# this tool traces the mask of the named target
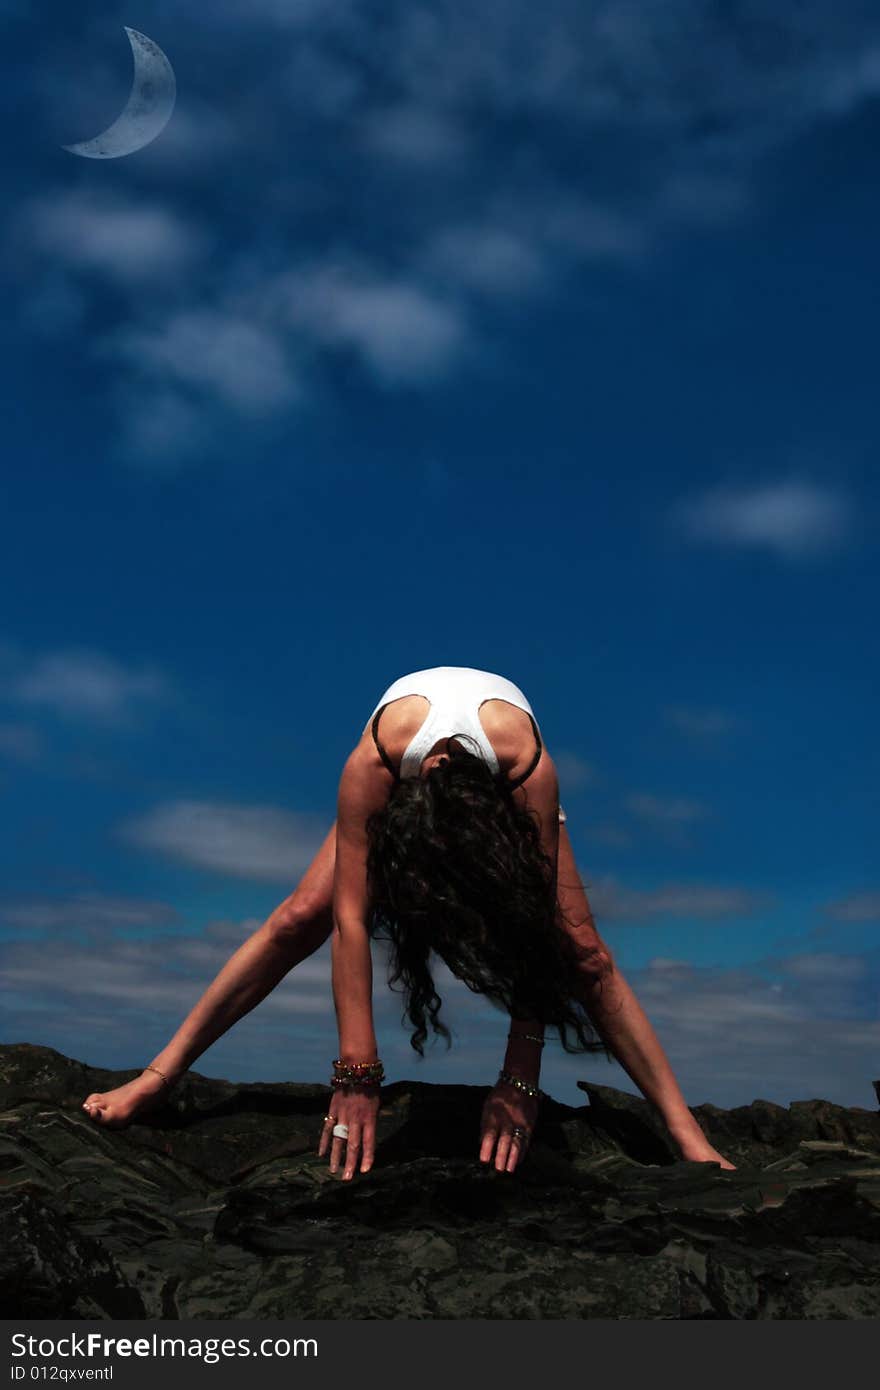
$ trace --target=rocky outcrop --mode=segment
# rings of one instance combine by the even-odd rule
[[[319,1085],[231,1083],[191,1074],[149,1121],[115,1133],[95,1127],[80,1109],[83,1096],[134,1076],[91,1068],[41,1046],[0,1047],[0,1297],[6,1318],[442,1318],[859,1319],[880,1317],[880,1112],[809,1100],[783,1107],[764,1101],[726,1111],[707,1105],[694,1110],[706,1134],[738,1169],[678,1161],[647,1102],[608,1087],[581,1083],[587,1102],[581,1109],[546,1100],[530,1156],[516,1175],[502,1177],[481,1167],[475,1157],[482,1088],[400,1082],[385,1088],[375,1169],[348,1185],[333,1177],[314,1151],[328,1090]]]

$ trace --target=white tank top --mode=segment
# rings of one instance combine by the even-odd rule
[[[537,746],[536,755],[530,767],[513,785],[520,785],[537,765],[542,747],[540,734],[531,706],[521,690],[505,677],[475,668],[440,666],[408,674],[396,680],[384,693],[372,713],[373,736],[384,762],[397,775],[377,737],[378,718],[387,704],[404,696],[419,695],[430,700],[430,708],[425,720],[407,747],[401,761],[400,778],[418,776],[423,760],[437,741],[455,734],[468,735],[474,742],[464,742],[465,748],[482,756],[494,773],[499,771],[498,759],[478,717],[479,706],[486,700],[496,698],[504,700],[527,713],[531,720]]]

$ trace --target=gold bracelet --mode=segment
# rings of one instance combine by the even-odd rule
[[[546,1043],[543,1035],[538,1035],[527,1033],[516,1033],[512,1031],[508,1033],[508,1039],[515,1039],[526,1040],[538,1043],[542,1046]]]
[[[145,1071],[151,1071],[158,1075],[159,1075],[166,1087],[171,1086],[169,1080],[165,1074],[153,1065],[148,1065],[142,1069]]]

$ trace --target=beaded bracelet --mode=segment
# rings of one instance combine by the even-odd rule
[[[528,1033],[516,1033],[512,1031],[508,1033],[508,1039],[514,1039],[525,1040],[538,1043],[542,1046],[546,1043],[543,1035],[539,1035]]]
[[[334,1074],[331,1080],[331,1086],[367,1086],[381,1083],[384,1079],[384,1068],[380,1059],[371,1062],[347,1063],[340,1059],[335,1059],[333,1063]]]
[[[498,1082],[510,1085],[531,1098],[538,1098],[542,1096],[542,1091],[537,1087],[503,1070],[499,1072]]]

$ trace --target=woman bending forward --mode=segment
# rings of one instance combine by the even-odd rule
[[[165,1048],[137,1079],[112,1091],[88,1096],[83,1107],[97,1124],[124,1126],[179,1079],[201,1053],[331,936],[333,993],[339,1029],[339,1052],[318,1151],[347,1179],[372,1167],[382,1071],[373,1027],[371,937],[382,935],[390,941],[391,981],[403,985],[415,1049],[421,1054],[430,1028],[448,1037],[430,971],[432,952],[472,990],[486,995],[509,1012],[511,1024],[503,1066],[482,1110],[480,1159],[511,1172],[527,1147],[538,1113],[541,1050],[545,1026],[556,1028],[567,1052],[602,1051],[612,1054],[659,1113],[683,1158],[731,1164],[710,1145],[689,1109],[651,1025],[595,928],[559,803],[557,773],[524,693],[504,677],[472,668],[442,666],[401,677],[385,691],[344,766],[338,790],[337,819],[297,888],[231,957]]]

